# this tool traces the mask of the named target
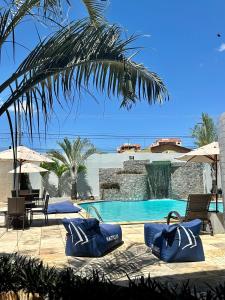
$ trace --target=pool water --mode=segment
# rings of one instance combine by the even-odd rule
[[[87,203],[80,204],[81,207],[87,210],[88,206],[93,206],[97,209],[101,216],[104,222],[119,222],[140,221],[161,220],[168,215],[169,212],[174,210],[178,212],[182,215],[186,214],[185,213],[186,207],[186,200],[162,199],[149,200],[137,201],[102,201]],[[218,204],[219,211],[223,212],[223,203]],[[215,203],[210,204],[210,210],[215,210]],[[94,217],[96,216],[93,209],[90,214]]]

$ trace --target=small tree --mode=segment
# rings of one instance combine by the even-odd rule
[[[40,166],[46,169],[51,172],[52,172],[57,176],[58,180],[58,187],[57,185],[58,196],[61,197],[62,195],[62,191],[61,180],[63,175],[68,171],[68,167],[64,164],[60,163],[58,160],[54,159],[52,160],[55,161],[51,163],[47,163],[43,162]]]
[[[218,138],[217,133],[217,128],[212,118],[206,113],[202,113],[201,122],[195,125],[193,129],[190,130],[192,130],[191,134],[192,136],[195,140],[195,145],[199,147],[206,145],[215,141],[217,141]]]
[[[52,157],[58,160],[67,167],[67,170],[69,170],[71,179],[71,198],[73,199],[77,199],[77,181],[79,172],[81,172],[85,170],[84,164],[87,158],[93,154],[97,152],[97,151],[93,144],[87,139],[81,139],[79,136],[77,139],[72,142],[70,142],[68,138],[64,138],[63,142],[58,142],[58,144],[61,148],[63,152],[57,151],[52,151],[49,153],[53,156]]]

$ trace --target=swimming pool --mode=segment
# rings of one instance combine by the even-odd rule
[[[92,206],[96,207],[100,214],[104,222],[122,222],[156,220],[160,220],[167,216],[169,212],[173,210],[178,211],[181,215],[185,215],[186,205],[186,200],[162,199],[158,200],[158,199],[151,200],[135,201],[102,201],[87,203],[80,204],[81,207],[87,210],[88,206]],[[218,206],[220,211],[223,211],[223,204],[220,202]],[[215,211],[215,205],[214,203],[210,205],[210,209]],[[95,216],[93,209],[90,213]]]

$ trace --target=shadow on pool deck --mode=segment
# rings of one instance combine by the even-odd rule
[[[134,278],[141,276],[147,277],[150,274],[152,278],[156,278],[163,281],[178,282],[183,282],[190,278],[190,283],[196,285],[206,288],[205,282],[213,286],[216,283],[225,281],[225,235],[222,234],[213,236],[207,235],[201,236],[203,242],[206,259],[204,262],[192,263],[166,263],[158,260],[144,244],[144,239],[143,224],[129,225],[123,225],[122,228],[124,244],[102,257],[98,258],[65,257],[65,240],[66,232],[60,220],[65,217],[75,217],[75,215],[51,215],[49,219],[49,226],[43,226],[44,224],[42,217],[36,218],[33,224],[29,230],[10,230],[6,233],[5,228],[0,228],[0,253],[12,253],[17,252],[21,254],[39,258],[49,265],[53,265],[59,268],[68,266],[73,267],[78,274],[85,276],[92,274],[94,268],[98,270],[99,274],[105,274],[111,281],[123,284],[127,284],[128,280],[127,276]]]

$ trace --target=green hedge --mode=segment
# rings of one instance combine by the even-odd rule
[[[149,276],[147,279],[141,278],[139,280],[133,281],[128,278],[129,283],[129,287],[124,287],[113,284],[104,277],[100,277],[96,271],[93,271],[92,277],[84,278],[77,276],[72,268],[58,269],[51,267],[45,266],[41,260],[28,258],[14,254],[11,255],[4,255],[0,256],[0,299],[32,299],[69,300],[75,299],[82,300],[86,299],[93,300],[105,299],[126,300],[124,299],[133,300],[133,299],[144,300],[158,299],[165,300],[210,299],[224,299],[225,291],[225,285],[218,285],[214,290],[210,289],[204,293],[197,293],[195,289],[191,289],[188,282],[181,287],[173,286],[168,287],[168,284],[163,284],[153,280]]]

